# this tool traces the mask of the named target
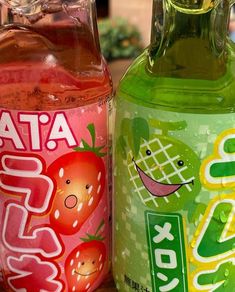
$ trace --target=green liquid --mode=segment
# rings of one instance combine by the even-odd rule
[[[153,108],[164,108],[171,111],[203,113],[220,113],[233,112],[235,108],[235,84],[234,80],[235,74],[235,60],[234,55],[229,48],[230,56],[229,54],[230,59],[227,65],[227,71],[222,77],[217,80],[210,80],[166,77],[160,77],[152,73],[148,72],[147,65],[147,51],[144,52],[131,66],[120,83],[117,94],[119,104],[123,98],[138,104]]]

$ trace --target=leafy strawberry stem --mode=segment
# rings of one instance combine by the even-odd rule
[[[103,157],[108,153],[104,152],[101,152],[101,151],[105,146],[105,145],[97,147],[95,147],[96,138],[95,127],[93,123],[87,126],[87,128],[91,136],[92,142],[92,146],[91,146],[83,139],[81,139],[81,140],[83,147],[77,147],[73,149],[76,151],[84,152],[88,151],[91,151],[95,153],[98,157]]]
[[[105,225],[104,219],[103,219],[100,224],[97,228],[97,229],[94,235],[93,235],[86,233],[87,237],[85,238],[80,238],[81,240],[85,242],[89,242],[94,240],[98,241],[102,241],[106,238],[104,237],[103,237],[101,233],[99,233],[104,225]]]

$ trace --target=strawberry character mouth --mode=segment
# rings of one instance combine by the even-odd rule
[[[72,194],[68,196],[67,196],[64,201],[65,207],[69,209],[71,209],[75,208],[78,203],[78,199],[76,195]]]
[[[189,184],[195,185],[194,184],[194,180],[188,181],[190,182],[185,182],[177,184],[170,184],[162,183],[152,178],[141,169],[136,163],[133,157],[132,160],[134,163],[137,171],[142,182],[145,187],[153,196],[160,197],[166,197],[174,193],[178,190],[183,186]]]
[[[95,274],[98,270],[97,269],[89,273],[84,274],[79,272],[75,270],[75,273],[81,276],[87,276],[85,277]]]

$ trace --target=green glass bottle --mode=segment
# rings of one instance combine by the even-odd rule
[[[171,291],[176,292],[212,291],[225,292],[234,291],[235,283],[235,124],[235,46],[227,37],[231,2],[227,0],[208,1],[204,0],[153,0],[152,36],[150,45],[144,52],[131,66],[121,81],[117,93],[116,101],[114,190],[114,226],[113,271],[118,290],[122,292],[134,291],[157,292]]]

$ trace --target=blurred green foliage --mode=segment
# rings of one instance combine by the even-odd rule
[[[141,43],[141,37],[139,32],[137,28],[129,23],[125,20],[120,18],[114,19],[102,19],[98,21],[99,34],[100,38],[101,50],[103,54],[107,61],[116,60],[114,59],[134,58],[140,54],[143,49]]]

